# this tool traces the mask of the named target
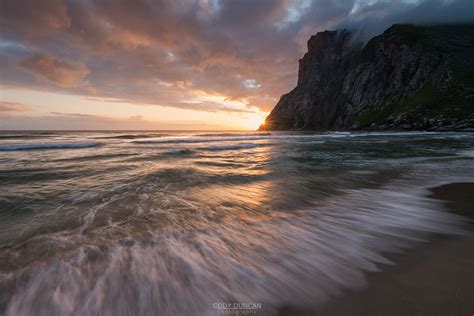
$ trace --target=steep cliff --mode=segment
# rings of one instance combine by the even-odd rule
[[[474,128],[474,25],[424,26],[402,25],[393,25],[382,34],[373,38],[364,46],[358,43],[349,31],[325,31],[311,37],[308,43],[308,51],[300,61],[297,87],[282,97],[260,128],[272,130],[343,130],[366,129],[448,130],[454,130]]]

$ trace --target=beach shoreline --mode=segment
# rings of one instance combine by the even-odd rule
[[[474,251],[474,236],[438,235],[433,235],[428,242],[419,244],[403,253],[385,255],[395,265],[379,265],[380,271],[367,273],[367,283],[364,288],[356,290],[348,290],[336,297],[332,298],[317,308],[310,310],[287,307],[281,309],[278,315],[472,315],[474,311]],[[473,226],[474,213],[472,209],[472,198],[474,190],[474,183],[451,183],[430,189],[430,198],[441,200],[449,211],[467,217],[466,227],[470,231],[474,231]]]

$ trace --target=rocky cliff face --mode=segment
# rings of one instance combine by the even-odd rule
[[[442,130],[454,130],[474,128],[474,25],[430,26],[394,25],[380,35],[373,38],[365,45],[358,44],[349,31],[325,31],[311,37],[308,43],[308,51],[300,61],[297,87],[283,96],[262,125],[260,129],[281,130],[340,130],[373,129]]]

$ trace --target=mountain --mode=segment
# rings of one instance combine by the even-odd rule
[[[461,130],[474,128],[474,25],[451,25],[421,26],[396,24],[363,45],[348,30],[319,32],[308,40],[308,51],[300,61],[297,87],[283,96],[261,126],[260,130],[353,130],[364,129],[383,130],[387,129],[420,130]]]

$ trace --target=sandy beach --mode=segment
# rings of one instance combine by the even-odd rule
[[[342,295],[332,299],[315,311],[286,309],[281,310],[280,315],[469,315],[474,315],[474,236],[457,236],[435,235],[429,243],[424,243],[401,254],[386,256],[396,264],[380,266],[381,271],[367,274],[367,287],[356,291],[347,291]],[[474,183],[453,183],[431,189],[431,197],[436,199],[443,200],[449,211],[469,217],[471,222],[467,224],[472,231]]]

